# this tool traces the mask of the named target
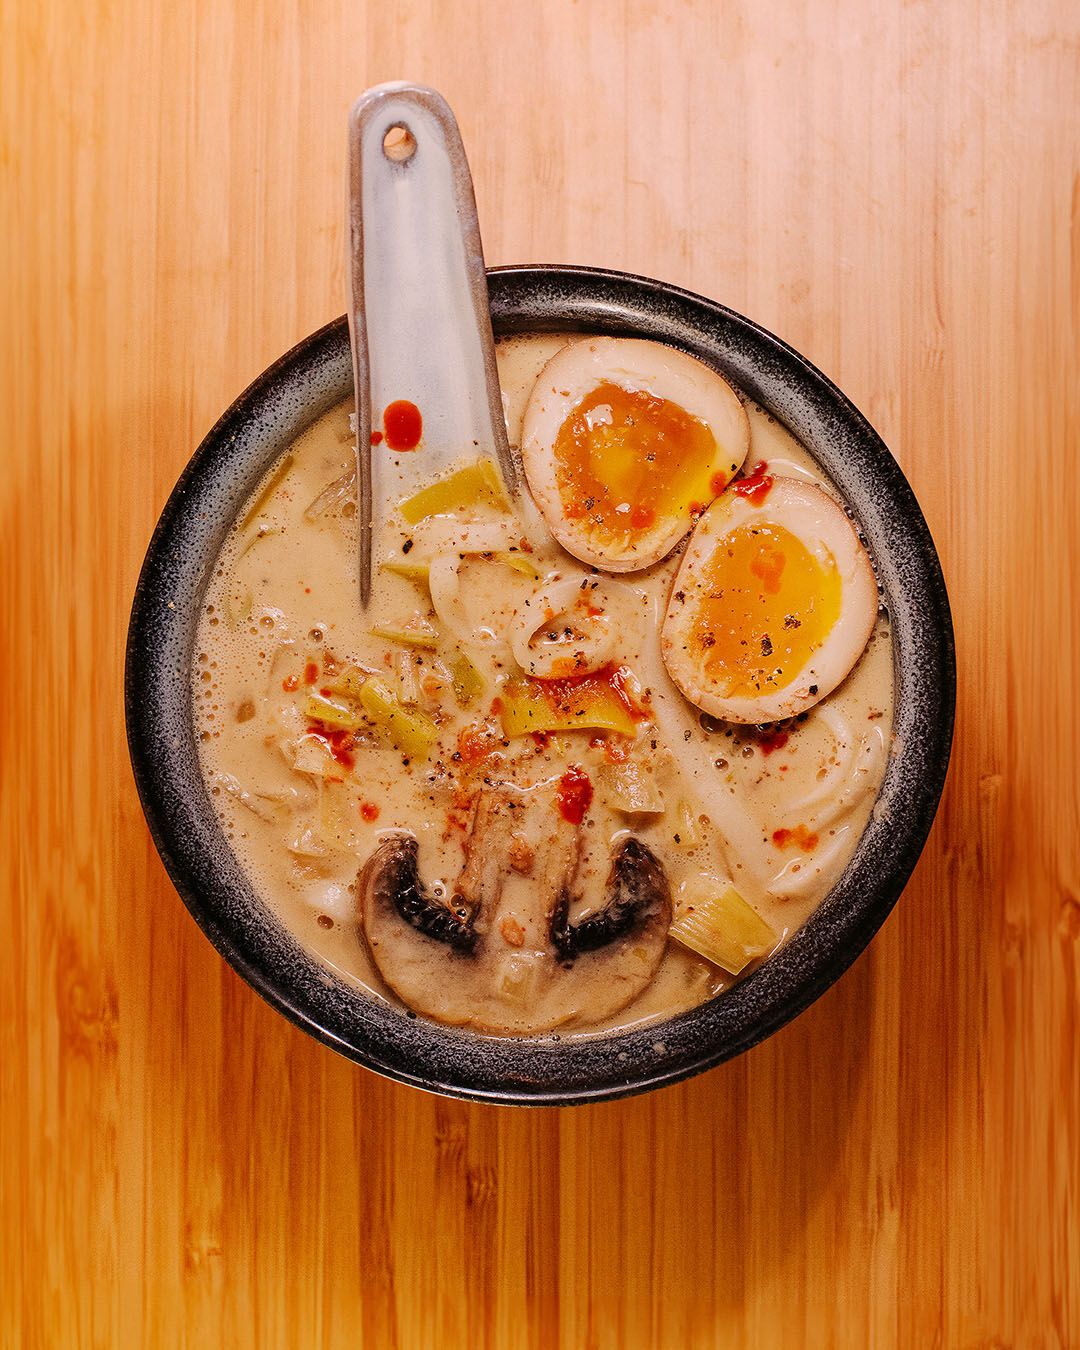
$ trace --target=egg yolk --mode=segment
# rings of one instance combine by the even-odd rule
[[[642,390],[626,390],[612,383],[602,383],[577,404],[560,428],[554,446],[558,487],[566,518],[587,523],[592,534],[608,543],[627,545],[636,534],[649,531],[659,521],[702,510],[726,484],[726,476],[712,482],[717,445],[709,426],[675,403]]]
[[[774,522],[739,526],[719,541],[703,571],[699,607],[690,633],[691,653],[700,655],[705,673],[723,697],[753,698],[785,688],[800,674],[831,632],[841,612],[842,580],[831,553],[824,566],[796,535]]]

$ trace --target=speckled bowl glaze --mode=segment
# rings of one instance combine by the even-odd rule
[[[135,595],[126,650],[126,718],[134,774],[153,837],[172,880],[200,926],[224,957],[258,992],[299,1026],[350,1058],[389,1077],[433,1091],[497,1103],[569,1104],[634,1094],[688,1077],[750,1048],[801,1012],[848,968],[891,911],[923,847],[944,783],[952,736],[955,666],[948,599],[933,542],[911,489],[883,442],[861,414],[825,376],[776,337],[723,306],[660,282],[608,271],[554,267],[514,267],[488,273],[495,336],[532,331],[589,331],[650,338],[680,346],[720,370],[791,428],[842,491],[868,540],[893,621],[897,741],[875,814],[842,878],[802,930],[759,970],[713,1001],[647,1028],[577,1042],[558,1038],[498,1039],[447,1029],[370,999],[340,981],[304,950],[252,890],[219,826],[199,769],[194,733],[190,670],[198,618],[211,566],[240,507],[272,459],[318,416],[351,392],[350,354],[344,317],[310,336],[259,377],[211,430],[176,485],[153,535]]]

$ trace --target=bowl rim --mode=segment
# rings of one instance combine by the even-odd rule
[[[926,702],[919,712],[917,779],[902,784],[905,818],[889,823],[883,873],[860,872],[866,891],[833,904],[865,850],[869,826],[842,878],[798,933],[759,969],[715,999],[645,1028],[568,1043],[558,1035],[521,1039],[484,1036],[446,1028],[364,997],[331,976],[268,911],[248,914],[254,889],[242,887],[210,846],[209,799],[192,801],[190,677],[191,644],[185,667],[175,657],[187,623],[193,635],[200,604],[180,613],[167,598],[175,577],[208,576],[206,551],[200,565],[187,544],[207,514],[199,508],[225,483],[259,434],[260,414],[295,381],[313,380],[349,346],[345,316],[333,320],[295,345],[258,376],[216,421],[184,468],[153,530],[133,597],[125,657],[125,717],[133,774],[152,838],[173,884],[205,935],[247,983],[295,1024],[343,1055],[394,1080],[441,1094],[498,1104],[565,1105],[630,1096],[685,1079],[747,1050],[799,1015],[850,967],[891,912],[922,851],[943,790],[950,756],[955,705],[955,648],[947,593],[935,545],[909,483],[870,423],[830,379],[779,337],[718,302],[653,278],[605,268],[526,264],[487,269],[495,332],[608,331],[672,341],[729,373],[731,353],[720,341],[742,345],[755,373],[737,383],[775,412],[777,402],[755,389],[756,372],[772,369],[826,418],[825,423],[868,457],[861,468],[895,516],[890,523],[905,551],[905,590],[889,597],[919,605],[919,692]],[[190,746],[178,721],[186,693]],[[567,319],[552,312],[560,303],[573,314]],[[264,450],[260,474],[273,456]]]

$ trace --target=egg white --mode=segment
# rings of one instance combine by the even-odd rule
[[[654,525],[638,531],[625,549],[616,552],[597,541],[580,521],[566,518],[557,480],[557,466],[553,450],[559,431],[578,403],[600,385],[608,382],[631,392],[643,391],[676,404],[709,427],[718,446],[708,475],[719,474],[728,482],[742,464],[749,448],[749,422],[739,397],[723,377],[690,355],[655,341],[601,337],[573,341],[554,355],[539,375],[523,415],[522,459],[530,490],[551,532],[564,549],[583,562],[611,572],[630,572],[650,566],[666,556],[689,531],[691,522],[684,513],[658,519]]]
[[[870,559],[845,511],[819,486],[778,476],[760,504],[730,490],[717,499],[696,525],[676,575],[661,634],[662,657],[674,683],[690,702],[716,718],[738,723],[763,723],[781,720],[806,710],[831,693],[849,674],[865,648],[874,626],[878,607],[876,583]],[[830,632],[806,664],[784,688],[753,697],[724,695],[706,673],[702,658],[691,653],[691,634],[699,609],[707,563],[733,529],[752,522],[781,526],[797,538],[823,564],[830,556],[838,569],[841,586],[840,612]]]

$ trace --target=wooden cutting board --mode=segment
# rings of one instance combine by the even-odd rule
[[[1066,0],[1017,3],[784,0],[777,4],[537,0],[294,3],[8,0],[0,42],[2,302],[0,536],[0,1341],[6,1346],[587,1347],[1059,1347],[1080,1345],[1080,930],[1078,344],[1080,305],[1080,11]],[[234,395],[279,353],[344,308],[342,167],[346,108],[365,85],[401,75],[438,85],[457,109],[473,164],[489,261],[574,261],[650,273],[716,297],[778,332],[828,372],[880,428],[915,487],[940,548],[956,614],[960,688],[953,767],[941,812],[915,878],[873,947],[817,1005],[763,1047],[697,1080],[635,1101],[565,1111],[492,1109],[439,1101],[357,1069],[288,1026],[220,962],[175,895],[150,844],[128,770],[121,713],[121,657],[131,592],[154,519],[195,444]]]

